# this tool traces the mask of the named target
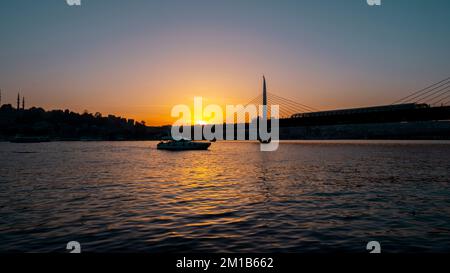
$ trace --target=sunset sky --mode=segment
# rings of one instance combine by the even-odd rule
[[[301,0],[286,1],[248,0],[206,1],[82,0],[81,7],[69,7],[64,0],[9,0],[0,2],[0,85],[4,103],[15,103],[18,89],[26,98],[29,106],[39,106],[48,109],[69,109],[80,112],[86,110],[143,120],[152,125],[171,124],[170,111],[174,104],[191,104],[194,96],[203,96],[206,103],[227,104],[246,103],[261,92],[263,73],[267,78],[269,91],[319,109],[328,109],[387,104],[429,84],[450,76],[450,0],[383,0],[380,7],[369,7],[364,0]]]

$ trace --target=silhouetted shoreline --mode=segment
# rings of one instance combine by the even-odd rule
[[[119,141],[160,140],[170,135],[171,126],[148,126],[142,121],[138,122],[134,120],[112,115],[103,116],[99,113],[94,114],[86,112],[81,114],[68,110],[53,110],[47,111],[42,108],[19,109],[13,108],[9,103],[0,107],[0,141],[7,141],[23,143],[34,142],[61,141]],[[357,140],[361,139],[424,140],[441,140],[450,139],[450,120],[436,120],[401,122],[374,122],[341,124],[337,123],[333,124],[299,124],[303,119],[282,119],[280,123],[280,140],[329,140],[340,139]],[[248,134],[248,123],[246,130]]]
[[[94,114],[86,112],[81,114],[68,110],[53,110],[47,111],[42,108],[33,107],[29,109],[15,109],[9,104],[1,105],[0,112],[0,141],[10,141],[18,137],[31,138],[47,138],[52,141],[73,141],[136,140],[157,140],[165,136],[170,129],[170,126],[148,126],[142,121],[137,121],[112,115],[103,116],[99,113]]]

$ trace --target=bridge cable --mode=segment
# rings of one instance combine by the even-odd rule
[[[449,77],[445,79],[428,86],[413,93],[394,102],[391,104],[396,104],[405,103],[410,101],[418,97],[420,97],[446,84],[448,83],[445,83],[441,85],[439,85],[441,83],[446,82],[450,79],[450,77]],[[434,88],[430,90],[427,90],[431,88]],[[437,85],[438,85],[440,86],[434,87]]]
[[[289,101],[287,101],[283,98],[276,96],[274,96],[272,95],[277,103],[278,104],[282,105],[287,108],[290,107],[292,108],[290,109],[294,109],[295,112],[311,112],[311,109],[307,108],[304,107],[297,104],[295,104]],[[271,97],[270,95],[269,97]]]
[[[449,91],[448,90],[448,89],[450,86],[444,86],[444,87],[437,90],[429,94],[428,95],[417,100],[416,99],[416,103],[417,103],[421,102],[426,103],[433,100],[434,99],[439,97]],[[431,99],[428,99],[429,98]]]
[[[295,101],[291,99],[285,98],[277,95],[270,92],[266,92],[269,94],[280,99],[282,99],[286,101],[288,101],[296,105],[300,106],[304,108],[306,108],[313,112],[316,111],[320,111],[319,109],[302,104]]]
[[[448,99],[450,98],[450,94],[445,97],[434,103],[433,103],[434,105],[438,104],[443,101],[445,101],[444,103],[441,104],[443,105],[447,105],[450,101],[450,100],[448,101],[446,101],[444,100]]]
[[[276,101],[269,97],[268,99],[269,105],[268,110],[271,112],[272,105],[279,105],[279,113],[280,117],[290,117],[293,113],[297,113],[299,111],[296,109],[292,108],[292,107],[280,104]]]

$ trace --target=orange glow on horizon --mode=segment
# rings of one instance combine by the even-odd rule
[[[209,123],[207,121],[201,120],[196,120],[195,123],[195,125],[206,125]]]

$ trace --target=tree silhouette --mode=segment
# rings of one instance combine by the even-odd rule
[[[119,116],[109,115],[105,118],[101,113],[97,112],[93,115],[86,110],[81,114],[68,110],[56,110],[46,111],[41,108],[32,107],[28,109],[24,109],[24,100],[22,100],[22,111],[16,111],[10,104],[6,104],[0,107],[0,139],[9,139],[18,135],[27,136],[47,136],[53,139],[70,140],[90,139],[97,140],[132,140],[159,139],[169,131],[171,127],[150,127],[146,126],[144,121],[136,122],[132,119],[127,119]]]

